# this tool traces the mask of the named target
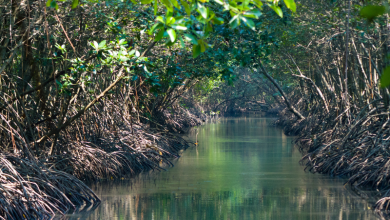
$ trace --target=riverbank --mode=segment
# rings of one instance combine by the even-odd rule
[[[115,122],[116,127],[101,121],[99,126],[91,121],[92,126],[85,122],[79,128],[76,124],[77,129],[71,129],[65,132],[64,139],[59,140],[57,149],[63,149],[54,153],[48,157],[44,155],[37,158],[32,155],[33,150],[28,149],[24,152],[4,153],[0,155],[1,176],[0,183],[3,190],[0,208],[0,215],[7,219],[50,219],[55,215],[61,215],[66,213],[70,210],[85,209],[99,204],[101,199],[84,183],[106,179],[115,179],[132,178],[143,172],[153,170],[162,170],[167,166],[172,166],[171,160],[180,157],[180,151],[195,145],[183,139],[179,133],[183,133],[190,127],[201,124],[205,116],[183,108],[179,108],[172,112],[163,111],[159,118],[151,119],[141,116],[139,120],[135,118],[125,118],[118,114],[112,115],[108,120]],[[81,129],[82,133],[78,133]]]
[[[381,215],[385,215],[384,211],[389,210],[390,200],[390,194],[389,190],[390,184],[390,175],[389,177],[390,163],[389,150],[390,144],[389,139],[390,135],[389,124],[390,113],[380,100],[376,100],[362,108],[355,108],[343,113],[336,108],[331,109],[327,112],[319,106],[314,106],[309,111],[301,105],[297,105],[300,111],[306,115],[306,119],[297,121],[296,117],[285,109],[281,112],[280,117],[276,124],[284,129],[286,134],[298,136],[295,141],[303,155],[300,163],[305,166],[307,171],[341,177],[345,178],[347,184],[358,191],[365,190],[370,190],[375,191],[374,196],[380,199],[373,205],[376,211]]]

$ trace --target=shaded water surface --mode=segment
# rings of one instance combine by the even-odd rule
[[[156,172],[143,175],[134,180],[93,185],[92,188],[102,200],[102,204],[95,210],[66,216],[67,219],[164,219],[181,220],[204,219],[297,219],[301,220],[318,219],[348,219],[352,220],[367,219],[376,219],[367,202],[352,194],[343,187],[344,179],[333,179],[327,176],[304,173],[304,167],[299,165],[300,153],[291,145],[292,138],[285,136],[281,130],[270,126],[271,119],[257,118],[226,118],[217,123],[211,123],[198,128],[198,146],[186,150],[180,159],[175,162],[175,167],[171,168],[164,172]],[[190,135],[191,140],[195,140],[195,129]]]

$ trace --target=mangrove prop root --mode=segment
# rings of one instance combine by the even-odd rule
[[[321,111],[315,111],[316,106],[310,111],[304,113],[308,115],[305,120],[301,121],[294,120],[293,116],[285,109],[281,117],[276,123],[284,128],[285,132],[288,134],[298,135],[295,141],[300,150],[304,155],[300,163],[305,166],[309,172],[327,174],[333,176],[346,177],[347,183],[359,189],[370,190],[376,190],[376,196],[380,198],[374,206],[376,211],[381,214],[390,209],[390,139],[390,113],[380,104],[370,110],[368,108],[356,109],[350,114],[359,116],[350,121],[347,114],[343,114],[337,115],[335,108],[328,113]]]

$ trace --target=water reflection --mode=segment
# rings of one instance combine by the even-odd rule
[[[300,155],[291,145],[292,138],[284,135],[282,131],[269,125],[270,119],[248,118],[222,119],[220,123],[208,124],[199,128],[198,141],[199,145],[184,152],[182,157],[175,162],[176,166],[165,172],[146,174],[131,181],[125,181],[93,185],[94,190],[102,199],[102,204],[96,209],[92,211],[66,216],[66,219],[225,219],[352,219],[375,219],[374,215],[365,201],[355,196],[343,188],[344,181],[340,179],[332,179],[326,176],[305,173],[299,163]]]

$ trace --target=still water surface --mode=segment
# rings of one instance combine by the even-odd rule
[[[272,119],[258,118],[223,118],[219,122],[207,124],[198,128],[198,146],[186,150],[180,159],[175,162],[175,166],[167,171],[144,174],[134,180],[92,185],[92,188],[103,201],[97,209],[67,216],[66,219],[134,219],[141,220],[164,219],[180,220],[205,219],[210,220],[219,219],[223,220],[236,219],[275,219],[286,220],[290,219],[307,220],[323,219],[354,220],[376,219],[367,202],[354,195],[343,187],[345,180],[332,178],[322,175],[316,175],[304,172],[304,167],[299,165],[300,153],[291,145],[292,137],[285,136],[281,130],[270,125]],[[194,141],[196,129],[188,137]]]

